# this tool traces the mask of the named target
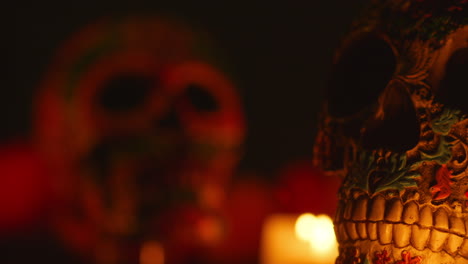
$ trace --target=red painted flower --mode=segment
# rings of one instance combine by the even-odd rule
[[[390,264],[388,263],[392,260],[391,259],[386,249],[384,249],[381,251],[375,252],[375,263],[378,264]]]
[[[403,259],[399,261],[398,261],[394,264],[421,264],[422,261],[422,257],[420,256],[412,257],[411,259],[411,253],[406,251],[402,251],[401,255]]]

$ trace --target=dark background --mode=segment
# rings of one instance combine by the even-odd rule
[[[146,12],[168,13],[177,16],[209,33],[226,57],[236,77],[236,82],[243,101],[247,122],[248,132],[245,144],[245,154],[239,169],[263,171],[268,174],[294,159],[311,157],[313,141],[316,133],[317,117],[331,63],[333,53],[364,1],[329,0],[325,1],[222,1],[113,1],[60,1],[55,2],[39,1],[15,4],[11,12],[7,8],[3,12],[8,21],[2,36],[6,60],[6,75],[1,89],[0,114],[0,138],[3,142],[13,138],[28,138],[31,125],[31,106],[38,83],[55,51],[65,39],[82,28],[86,24],[104,15]]]

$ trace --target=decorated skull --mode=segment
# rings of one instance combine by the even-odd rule
[[[219,238],[222,223],[216,212],[222,202],[223,189],[237,162],[244,133],[244,123],[239,99],[233,85],[210,56],[211,50],[202,33],[193,31],[183,24],[166,18],[156,17],[126,17],[103,20],[87,27],[64,45],[53,62],[43,82],[37,102],[36,125],[37,144],[49,163],[64,205],[58,212],[54,226],[68,245],[97,263],[137,263],[139,246],[146,240],[156,240],[164,244],[167,262],[180,263],[191,246],[210,243]]]
[[[334,222],[340,253],[336,263],[414,264],[419,263],[468,263],[468,97],[463,93],[468,87],[465,79],[468,72],[468,0],[375,0],[357,21],[336,54],[314,151],[314,163],[329,173],[342,176],[343,180],[339,193],[339,203]]]

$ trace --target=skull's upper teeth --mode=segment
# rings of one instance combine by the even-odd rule
[[[468,218],[456,213],[451,214],[449,209],[442,206],[436,207],[431,204],[419,205],[416,201],[411,200],[404,203],[399,197],[388,199],[379,194],[370,199],[366,194],[351,200],[339,206],[335,220],[335,226],[338,241],[343,245],[365,240],[376,241],[382,245],[392,244],[395,248],[402,248],[410,246],[418,250],[429,249],[434,252],[445,251],[453,256],[458,255],[468,259]]]

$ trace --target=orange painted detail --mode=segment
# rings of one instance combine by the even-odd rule
[[[411,257],[411,253],[407,251],[403,251],[401,254],[401,255],[403,259],[399,261],[398,261],[394,264],[421,264],[423,258],[420,256]]]
[[[430,189],[432,196],[434,200],[441,200],[446,198],[450,196],[451,192],[451,183],[452,185],[451,178],[452,176],[446,165],[444,163],[438,170],[436,174],[436,178],[437,184],[431,187]]]

